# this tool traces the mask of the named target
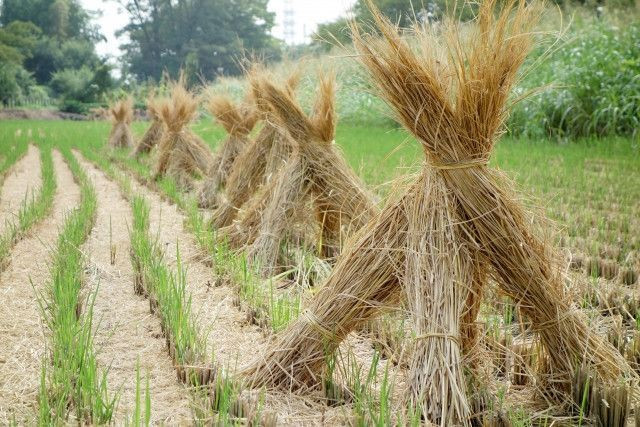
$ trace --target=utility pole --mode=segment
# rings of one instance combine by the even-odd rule
[[[293,0],[284,0],[283,25],[283,30],[285,43],[291,45],[295,44],[295,38],[296,34],[295,27],[295,13],[293,5]]]

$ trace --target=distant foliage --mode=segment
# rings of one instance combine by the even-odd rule
[[[522,83],[519,92],[523,93],[532,88],[553,84],[550,88],[525,100],[516,106],[509,122],[509,130],[515,134],[536,137],[548,136],[561,137],[573,137],[593,135],[626,135],[637,134],[640,130],[640,23],[616,27],[601,21],[579,24],[578,29],[568,35],[569,41],[563,45],[544,62],[530,73]]]
[[[200,83],[201,79],[212,80],[219,75],[237,75],[242,71],[239,62],[243,56],[260,55],[268,59],[278,59],[280,50],[278,42],[269,34],[274,22],[274,14],[267,11],[267,0],[184,0],[177,2],[162,0],[123,0],[122,2],[132,19],[121,31],[129,36],[130,42],[124,46],[127,70],[141,82],[150,78],[159,81],[165,71],[176,77],[180,69],[184,69],[190,85]]]
[[[91,20],[91,15],[81,5],[78,0],[3,0],[0,4],[0,101],[6,105],[25,105],[36,100],[48,102],[47,87],[52,95],[61,97],[64,101],[71,100],[78,102],[93,102],[113,86],[108,65],[96,55],[95,43],[103,38]]]

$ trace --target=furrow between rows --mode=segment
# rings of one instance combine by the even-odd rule
[[[97,292],[93,314],[96,321],[95,346],[99,351],[97,357],[99,364],[108,370],[107,379],[112,390],[120,390],[119,405],[114,418],[116,422],[133,413],[136,402],[136,376],[138,368],[142,378],[149,378],[149,391],[152,403],[151,422],[155,424],[178,424],[190,422],[192,418],[189,399],[184,386],[179,383],[165,348],[158,319],[149,312],[149,303],[143,298],[135,294],[133,283],[134,277],[130,259],[129,231],[132,221],[131,206],[121,195],[117,185],[110,181],[105,175],[86,160],[76,155],[96,188],[98,207],[95,226],[84,248],[87,258],[86,283],[90,292]]]

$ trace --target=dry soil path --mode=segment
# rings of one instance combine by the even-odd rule
[[[0,425],[6,425],[14,419],[18,425],[32,424],[36,415],[37,397],[40,382],[41,368],[45,355],[46,340],[45,330],[35,292],[44,291],[50,280],[49,269],[50,252],[57,240],[59,228],[63,225],[66,212],[79,204],[80,193],[71,173],[60,153],[54,151],[53,157],[57,187],[51,214],[33,228],[29,236],[16,244],[12,251],[8,266],[0,276]],[[29,153],[29,161],[38,160],[37,150]],[[32,176],[26,177],[31,183],[37,180]],[[31,174],[36,174],[36,170],[31,167]]]
[[[16,221],[16,216],[25,198],[35,194],[41,185],[41,170],[39,150],[33,145],[29,145],[26,155],[13,165],[6,176],[0,192],[0,233],[4,233],[8,223]]]
[[[76,157],[95,186],[98,204],[96,223],[84,247],[87,258],[87,284],[92,291],[98,290],[94,307],[94,317],[97,325],[95,343],[98,353],[98,362],[104,368],[109,367],[107,377],[110,390],[119,389],[121,394],[115,420],[116,424],[122,423],[127,415],[131,416],[135,407],[136,371],[139,366],[144,394],[145,376],[149,378],[152,408],[151,419],[153,424],[173,425],[190,423],[192,419],[188,391],[179,383],[170,358],[165,349],[165,341],[162,337],[159,319],[150,313],[148,301],[134,292],[134,274],[130,259],[130,248],[129,229],[132,223],[132,214],[129,202],[122,197],[117,185],[108,179],[106,175],[76,153]],[[115,256],[112,263],[112,244]]]

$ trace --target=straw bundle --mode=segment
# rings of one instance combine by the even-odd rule
[[[128,148],[133,146],[133,139],[130,128],[130,125],[133,119],[133,100],[129,97],[125,99],[117,101],[114,105],[110,107],[109,112],[112,123],[112,127],[108,139],[109,146],[116,148]]]
[[[461,37],[460,28],[451,23],[443,32],[445,44],[440,44],[442,55],[437,56],[438,39],[432,34],[421,32],[420,51],[416,53],[398,34],[396,27],[376,13],[376,23],[383,36],[381,41],[355,33],[356,46],[362,54],[361,58],[384,97],[397,114],[398,120],[420,140],[429,166],[437,171],[447,189],[455,198],[455,215],[469,238],[478,242],[477,250],[490,264],[490,273],[503,291],[513,299],[524,315],[531,320],[547,351],[551,354],[553,381],[566,389],[576,366],[584,360],[591,364],[603,379],[615,381],[629,367],[612,347],[588,328],[586,319],[564,294],[560,256],[540,237],[542,233],[530,227],[507,178],[486,165],[507,113],[505,106],[510,89],[515,82],[518,70],[531,47],[531,29],[540,13],[540,4],[527,4],[523,1],[513,0],[506,3],[498,15],[494,15],[495,0],[488,0],[481,4],[475,24],[466,38]]]
[[[263,100],[257,83],[260,77],[260,71],[254,70],[249,75],[253,97],[256,103],[256,107],[263,122],[263,126],[254,142],[249,144],[242,153],[236,157],[231,167],[231,171],[227,180],[224,197],[221,198],[220,206],[212,215],[211,224],[215,229],[229,226],[236,217],[240,209],[263,184],[269,181],[277,172],[282,165],[283,160],[287,158],[291,150],[291,145],[286,141],[286,137],[275,124],[268,105]],[[293,94],[299,82],[299,72],[295,71],[287,80],[287,90]],[[222,231],[221,234],[228,235],[230,240],[243,241],[241,237],[232,237],[236,233],[243,234],[239,226],[235,226]],[[252,214],[259,213],[251,209]]]
[[[134,154],[137,157],[143,154],[149,153],[159,142],[162,138],[163,130],[163,124],[159,109],[160,107],[161,101],[151,95],[147,100],[147,112],[148,116],[151,120],[151,124],[144,134],[136,147]]]
[[[376,210],[372,196],[364,189],[364,185],[348,165],[333,141],[335,128],[334,91],[335,80],[332,73],[321,76],[315,105],[311,117],[307,116],[289,91],[278,88],[266,76],[255,82],[261,97],[269,106],[275,117],[285,129],[294,144],[289,159],[273,165],[273,169],[280,169],[272,184],[262,194],[262,199],[245,215],[246,228],[253,227],[250,233],[244,235],[245,244],[250,244],[248,252],[249,258],[261,266],[264,275],[271,274],[276,265],[280,246],[286,234],[295,224],[295,215],[304,210],[310,199],[315,207],[311,215],[315,217],[322,234],[320,241],[322,255],[326,257],[336,255],[340,248],[342,228],[352,231],[356,230],[369,220]],[[276,161],[286,156],[272,154],[269,158]],[[260,221],[258,233],[255,236],[255,221]]]
[[[227,96],[210,96],[208,108],[211,113],[224,128],[228,132],[228,136],[222,144],[215,156],[213,162],[213,167],[204,183],[199,194],[199,207],[213,208],[217,206],[217,198],[221,186],[225,185],[235,159],[243,152],[250,143],[248,136],[258,120],[258,116],[252,105],[248,101],[241,105],[236,105]]]
[[[462,37],[459,27],[451,23],[443,31],[444,46],[436,37],[422,30],[418,53],[398,35],[397,29],[372,7],[382,39],[362,35],[354,28],[354,41],[364,63],[382,94],[397,113],[399,121],[421,141],[427,161],[418,179],[399,199],[390,201],[383,210],[350,241],[321,291],[300,318],[277,336],[267,355],[244,372],[255,384],[283,386],[318,383],[326,352],[332,352],[346,335],[376,314],[379,308],[399,300],[399,284],[403,283],[421,342],[411,364],[409,397],[431,421],[444,425],[469,422],[460,363],[460,348],[469,348],[462,340],[474,334],[471,330],[487,272],[530,320],[549,355],[550,382],[557,389],[567,393],[575,367],[587,362],[602,381],[613,382],[632,370],[614,348],[590,330],[585,318],[564,294],[558,260],[555,253],[529,224],[505,177],[486,164],[507,112],[505,106],[509,92],[531,44],[531,29],[540,6],[515,0],[508,3],[494,16],[495,0],[483,2],[466,38]]]
[[[336,256],[341,246],[343,231],[346,236],[359,229],[369,221],[377,212],[373,197],[366,189],[364,184],[347,163],[334,141],[336,120],[335,107],[335,75],[331,73],[320,74],[315,106],[310,117],[306,115],[290,92],[277,88],[270,80],[265,78],[260,81],[260,92],[279,120],[291,136],[298,144],[305,181],[314,200],[316,220],[321,224],[322,234],[322,257]],[[266,227],[263,234],[271,239],[277,236]],[[283,222],[291,218],[282,217]]]
[[[158,154],[154,179],[167,175],[173,177],[181,188],[191,189],[193,185],[192,181],[194,176],[204,176],[209,169],[213,159],[210,150],[203,141],[186,127],[188,123],[192,121],[197,112],[198,104],[196,97],[187,91],[181,82],[177,82],[173,86],[170,99],[160,104],[160,115],[164,123],[164,132],[158,148]]]

